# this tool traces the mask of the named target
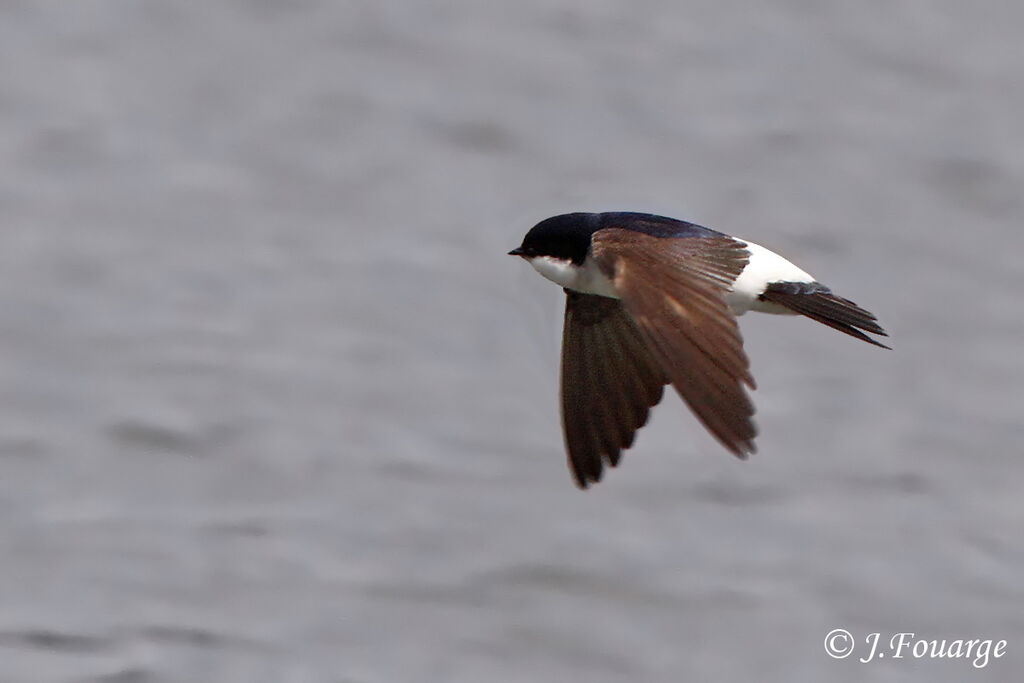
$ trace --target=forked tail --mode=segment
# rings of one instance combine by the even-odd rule
[[[889,347],[869,337],[864,331],[883,336],[888,336],[873,314],[848,300],[834,295],[829,288],[817,282],[776,282],[770,284],[759,298],[779,305],[871,344],[888,349]]]

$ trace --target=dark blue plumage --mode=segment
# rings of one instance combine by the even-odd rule
[[[644,213],[630,212],[585,213],[578,212],[555,216],[540,222],[527,233],[521,246],[509,253],[515,255],[528,256],[544,255],[567,259],[580,266],[584,263],[594,231],[609,228],[620,228],[663,238],[722,236],[719,232],[691,223],[667,217]]]

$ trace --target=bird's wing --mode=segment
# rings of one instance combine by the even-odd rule
[[[669,379],[649,350],[643,337],[618,300],[566,290],[567,297],[563,337],[561,371],[562,419],[570,466],[578,485],[583,488],[601,479],[605,460],[613,467],[619,463],[621,450],[631,446],[637,429],[647,422],[650,407],[658,403]]]
[[[736,321],[725,300],[725,293],[747,263],[749,254],[742,243],[724,235],[673,238],[653,236],[612,227],[593,235],[592,254],[604,273],[610,277],[625,309],[651,352],[679,394],[706,428],[729,450],[741,458],[755,451],[754,407],[742,384],[755,388]]]

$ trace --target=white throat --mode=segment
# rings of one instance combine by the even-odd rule
[[[588,255],[582,266],[578,266],[570,260],[547,256],[538,256],[528,259],[533,268],[544,277],[561,286],[579,292],[598,295],[613,298],[619,298],[610,279],[605,276],[592,258]]]

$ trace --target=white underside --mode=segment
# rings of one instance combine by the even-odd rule
[[[582,267],[577,266],[570,261],[548,256],[540,256],[529,259],[531,265],[543,276],[561,286],[576,291],[618,299],[618,295],[611,280],[604,275],[592,258],[588,255]]]
[[[793,314],[789,310],[775,304],[762,301],[758,298],[772,282],[811,282],[815,279],[808,273],[777,254],[752,242],[742,240],[750,254],[747,265],[733,284],[731,289],[726,295],[726,300],[735,315],[741,315],[749,310],[775,314]],[[529,259],[532,266],[544,277],[563,287],[581,292],[613,298],[619,298],[612,281],[603,274],[589,255],[581,268],[572,262],[545,256]]]
[[[727,301],[735,314],[740,316],[748,310],[776,314],[793,314],[793,312],[776,304],[760,301],[759,297],[771,282],[814,282],[814,277],[777,254],[759,245],[742,239],[750,254],[747,265],[733,284],[731,290],[726,296]]]

